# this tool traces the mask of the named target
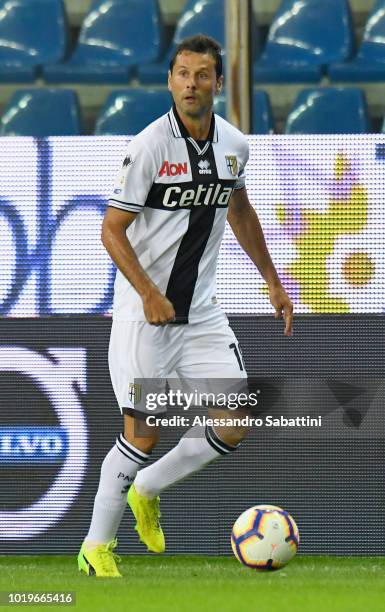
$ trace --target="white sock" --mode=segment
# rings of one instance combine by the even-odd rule
[[[177,445],[153,464],[139,471],[134,481],[135,487],[140,494],[152,499],[165,489],[198,471],[213,461],[237,448],[224,443],[218,437],[212,427],[205,427],[198,426],[190,429],[181,439]]]
[[[134,479],[139,467],[148,460],[149,455],[137,449],[125,440],[121,433],[113,447],[109,452],[102,463],[99,486],[95,499],[93,513],[90,527],[84,543],[89,546],[108,542],[115,538],[126,506],[126,497],[128,489]]]

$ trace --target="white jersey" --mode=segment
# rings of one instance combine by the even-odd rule
[[[216,263],[226,221],[228,204],[233,190],[243,188],[245,184],[244,168],[248,159],[248,143],[243,134],[219,116],[213,114],[208,141],[195,141],[189,134],[178,116],[175,107],[132,139],[109,201],[110,206],[137,213],[136,219],[127,230],[127,236],[144,270],[161,291],[173,304],[176,314],[175,324],[196,323],[219,314],[220,310],[216,302]],[[114,319],[130,321],[146,321],[141,298],[119,269],[116,274],[113,313]]]

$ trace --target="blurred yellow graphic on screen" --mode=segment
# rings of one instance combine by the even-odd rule
[[[341,191],[341,198],[330,198],[327,212],[319,212],[312,210],[306,210],[306,204],[302,212],[302,219],[304,227],[297,236],[293,236],[293,240],[298,256],[288,267],[287,272],[293,279],[299,283],[301,301],[315,313],[346,313],[350,312],[349,304],[345,299],[338,297],[331,292],[327,265],[327,261],[333,254],[336,239],[340,236],[358,233],[367,226],[368,200],[368,192],[364,185],[353,183],[349,194],[345,196]],[[361,286],[370,279],[374,271],[374,265],[367,253],[357,253],[349,256],[343,269],[346,280],[354,286]],[[335,160],[335,178],[341,182],[351,169],[350,159],[343,153],[338,153]],[[280,204],[277,209],[278,220],[283,223],[286,219],[286,215]]]

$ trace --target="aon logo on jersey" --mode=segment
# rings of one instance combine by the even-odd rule
[[[196,206],[205,205],[207,206],[212,205],[227,206],[233,190],[233,187],[224,187],[219,183],[217,184],[209,184],[208,186],[198,185],[197,189],[183,189],[177,185],[168,187],[165,192],[163,199],[163,205],[168,208]]]
[[[161,177],[165,175],[170,176],[176,176],[188,173],[188,166],[187,162],[183,163],[177,162],[179,163],[169,163],[168,161],[164,161],[160,170],[158,176]]]

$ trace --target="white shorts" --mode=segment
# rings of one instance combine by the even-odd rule
[[[138,409],[136,396],[140,391],[142,379],[151,380],[154,391],[163,392],[167,380],[172,385],[173,380],[177,378],[189,387],[198,379],[200,392],[219,391],[212,386],[221,381],[221,388],[245,390],[247,376],[238,342],[228,322],[227,317],[223,314],[214,321],[183,325],[154,326],[144,322],[113,320],[109,349],[109,365],[112,384],[121,413],[132,414]]]

